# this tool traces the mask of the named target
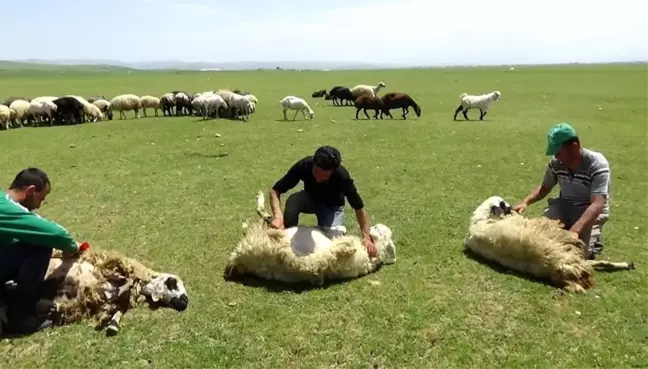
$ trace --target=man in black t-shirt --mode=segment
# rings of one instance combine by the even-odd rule
[[[271,206],[274,217],[272,224],[280,229],[297,226],[300,213],[316,215],[319,227],[335,230],[343,227],[345,196],[348,200],[350,205],[355,211],[358,223],[363,234],[363,242],[371,257],[376,255],[375,245],[369,235],[370,227],[363,201],[359,194],[349,173],[341,164],[341,156],[338,150],[329,146],[323,146],[318,148],[313,156],[308,156],[296,162],[280,180],[275,183],[270,192]],[[280,195],[295,187],[300,181],[304,181],[304,189],[289,196],[286,201],[284,213],[281,212]]]

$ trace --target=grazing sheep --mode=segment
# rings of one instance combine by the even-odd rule
[[[354,97],[354,98],[358,98],[360,96],[367,95],[372,97],[377,95],[381,88],[385,88],[387,86],[382,82],[378,82],[380,83],[376,86],[366,85],[357,85],[352,88],[351,91]]]
[[[31,104],[29,101],[23,100],[14,100],[8,107],[16,112],[15,114],[14,123],[18,125],[23,126],[23,124],[26,120],[31,125],[32,118],[29,112]]]
[[[133,110],[135,113],[134,118],[140,118],[139,110],[141,109],[140,98],[139,96],[132,94],[123,94],[115,97],[111,100],[108,109],[110,111],[119,111],[120,115],[120,119],[125,119],[126,117],[125,111],[129,111]]]
[[[85,106],[77,98],[70,96],[66,96],[51,101],[57,106],[55,115],[54,120],[56,124],[63,124],[67,123],[78,124],[82,123],[84,120],[84,114]]]
[[[12,119],[11,114],[11,110],[8,106],[0,104],[0,129],[4,129],[5,130],[10,128]]]
[[[377,96],[362,95],[355,100],[356,113],[355,115],[356,119],[360,119],[358,117],[360,110],[363,110],[366,117],[370,119],[369,115],[367,113],[367,109],[371,109],[375,111],[374,119],[378,119],[378,115],[380,111],[380,119],[383,119],[383,115],[384,103],[382,98]],[[391,117],[391,114],[387,111],[387,115]]]
[[[634,269],[634,263],[614,263],[606,261],[585,260],[585,244],[570,232],[562,228],[559,221],[543,217],[534,219],[529,219],[513,211],[510,205],[499,196],[492,196],[479,205],[473,213],[469,227],[469,234],[464,241],[464,247],[484,258],[516,271],[530,274],[538,278],[549,279],[556,286],[570,292],[582,292],[594,286],[594,268],[611,270]]]
[[[239,114],[244,120],[249,119],[249,115],[255,110],[255,104],[252,102],[245,96],[237,94],[232,94],[228,101],[228,106],[232,109],[233,113],[232,117],[238,118]]]
[[[191,103],[193,99],[192,95],[185,92],[179,91],[174,93],[174,101],[176,109],[176,117],[184,114],[191,115],[193,111],[193,108]]]
[[[99,110],[109,119],[107,120],[112,120],[113,116],[113,115],[112,111],[108,110],[110,103],[109,101],[103,99],[99,99],[92,102],[92,104],[99,108]]]
[[[314,113],[313,111],[304,99],[298,97],[292,96],[287,96],[280,100],[280,104],[283,109],[284,120],[288,120],[287,119],[286,113],[288,109],[296,111],[293,120],[296,120],[296,116],[300,111],[306,120],[308,119],[306,115],[305,111],[308,111],[311,120],[314,118]]]
[[[35,102],[33,100],[30,104],[29,113],[33,119],[37,122],[47,122],[51,125],[53,125],[54,117],[56,113],[57,107],[52,101],[44,100],[40,100]]]
[[[356,99],[349,88],[342,86],[334,86],[328,94],[325,95],[325,100],[332,100],[334,105],[354,105]]]
[[[317,286],[323,285],[325,281],[351,279],[375,272],[382,264],[393,264],[396,260],[396,248],[392,240],[392,232],[386,225],[378,224],[371,227],[370,234],[379,253],[371,259],[360,237],[347,235],[336,235],[331,238],[317,227],[297,226],[283,230],[268,228],[272,217],[265,211],[263,193],[259,192],[257,196],[257,213],[263,219],[249,226],[244,222],[244,237],[237,245],[231,254],[225,270],[225,275],[229,277],[248,274],[253,274],[262,278],[290,283],[307,282]]]
[[[66,95],[66,97],[72,97],[78,100],[84,107],[84,112],[82,122],[86,122],[86,117],[89,117],[91,119],[95,119],[99,117],[96,114],[95,106],[82,97],[77,95]]]
[[[326,90],[319,90],[314,92],[313,91],[312,96],[313,98],[324,97],[326,94]]]
[[[87,318],[97,318],[107,329],[107,333],[118,334],[120,319],[129,309],[145,301],[152,305],[167,306],[181,312],[187,308],[189,300],[183,284],[179,277],[171,274],[157,272],[137,261],[113,252],[93,251],[86,251],[77,256],[69,257],[62,254],[59,250],[55,250],[50,261],[41,290],[41,304],[50,308],[43,314],[57,325],[64,325],[79,322]]]
[[[494,91],[488,94],[478,95],[469,95],[466,93],[462,93],[460,96],[460,104],[456,110],[454,114],[454,120],[456,120],[457,114],[461,111],[465,119],[469,120],[467,113],[469,109],[475,108],[480,110],[480,120],[483,120],[483,118],[487,113],[488,106],[494,101],[499,101],[501,97],[501,93],[498,91]]]
[[[212,116],[219,119],[220,112],[228,109],[229,105],[225,102],[221,96],[212,93],[206,97],[206,107],[207,115]]]
[[[147,95],[140,97],[140,104],[145,118],[146,116],[147,118],[146,108],[153,108],[155,113],[156,118],[158,115],[158,109],[160,109],[160,99],[156,97],[148,95]]]
[[[90,122],[96,122],[101,121],[104,119],[104,115],[102,111],[101,111],[99,107],[93,104],[89,104],[88,106],[84,106],[84,111],[87,117]]]
[[[173,93],[168,93],[163,95],[160,99],[160,105],[164,116],[169,116],[173,115],[173,107],[175,107],[175,104],[174,97]]]
[[[251,94],[249,93],[251,92],[243,91],[237,89],[232,91],[232,92],[236,94],[243,95],[243,96]]]
[[[391,114],[388,112],[392,109],[401,108],[403,112],[402,117],[404,120],[406,117],[409,112],[409,107],[412,106],[418,118],[421,116],[421,109],[412,98],[408,95],[404,93],[399,93],[394,92],[385,94],[382,98],[384,105],[383,112],[391,117]]]

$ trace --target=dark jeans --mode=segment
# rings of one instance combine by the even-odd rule
[[[298,225],[300,213],[311,214],[315,214],[317,218],[318,226],[331,229],[335,229],[343,226],[344,216],[344,207],[340,206],[329,206],[322,204],[315,203],[307,192],[303,190],[298,192],[291,194],[286,201],[284,212],[284,226],[287,228]]]
[[[10,299],[12,303],[19,303],[28,307],[32,304],[35,304],[38,299],[38,288],[44,280],[52,253],[51,248],[23,243],[18,243],[5,246],[0,246],[0,297],[4,297]],[[18,285],[16,289],[8,293],[5,288],[5,282],[12,280]]]

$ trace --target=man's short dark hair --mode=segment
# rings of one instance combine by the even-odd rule
[[[336,169],[340,166],[341,162],[341,155],[339,151],[335,148],[330,146],[320,146],[316,151],[313,158],[314,165],[322,169],[327,170],[332,170]]]
[[[17,174],[10,187],[10,189],[22,189],[28,186],[33,185],[35,186],[37,192],[44,190],[50,183],[49,179],[46,173],[42,170],[38,168],[31,167],[22,170]]]
[[[578,136],[575,136],[565,141],[561,146],[568,146],[574,143],[579,143],[580,145],[580,141]]]

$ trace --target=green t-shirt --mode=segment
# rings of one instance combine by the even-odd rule
[[[15,201],[5,191],[0,191],[0,247],[7,246],[19,242],[24,242],[30,244],[43,246],[61,250],[65,252],[72,252],[78,249],[76,242],[65,228],[30,211]]]

